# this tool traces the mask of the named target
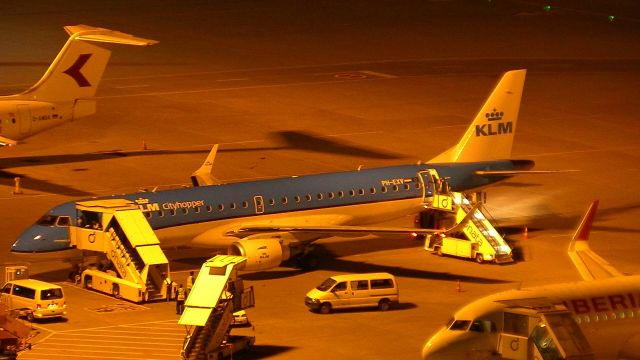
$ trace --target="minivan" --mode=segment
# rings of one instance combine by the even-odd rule
[[[386,273],[367,273],[365,274],[350,274],[333,276],[327,279],[314,289],[308,292],[305,299],[305,303],[311,310],[326,314],[330,312],[334,309],[364,307],[378,307],[379,310],[384,311],[388,310],[390,306],[399,302],[399,293],[397,283],[393,275]]]
[[[0,301],[10,309],[18,311],[21,316],[26,316],[30,322],[37,318],[66,317],[66,307],[64,295],[62,288],[57,285],[33,279],[22,279],[7,282],[3,287],[0,296]]]

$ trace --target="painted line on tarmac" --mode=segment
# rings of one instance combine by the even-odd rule
[[[240,81],[246,81],[250,79],[248,78],[233,78],[231,79],[224,79],[214,80],[217,82],[223,82]]]
[[[119,89],[136,88],[144,87],[148,87],[151,85],[146,84],[142,84],[140,85],[135,85],[119,86],[115,86],[115,88]]]
[[[155,338],[158,340],[166,340],[166,342],[159,343],[151,342],[153,343],[136,341],[111,340],[107,340],[99,339],[104,337],[123,338],[128,338],[130,339],[135,338],[140,339],[144,339],[148,340],[148,337],[142,337],[120,336],[114,336],[83,334],[79,335],[91,337],[96,339],[83,338],[82,341],[85,342],[89,342],[122,343],[134,344],[157,345],[167,345],[172,341],[177,345],[183,345],[183,339],[176,339],[175,337],[169,338]],[[77,336],[80,334],[64,334],[58,333],[55,340],[71,340],[78,341]],[[73,339],[56,339],[60,336],[73,336]]]
[[[101,332],[122,333],[135,333],[139,335],[140,331],[136,331],[133,329],[139,329],[136,327],[132,327],[131,326],[132,330],[128,330],[106,329],[94,329],[86,330],[84,331],[93,332]],[[169,332],[163,332],[145,331],[145,334],[160,334],[173,335]],[[178,333],[184,336],[185,332],[183,329],[176,329],[171,331],[175,332],[173,333]],[[158,330],[171,330],[169,329],[159,329],[155,328]]]
[[[150,96],[175,95],[204,93],[207,92],[216,92],[240,90],[263,89],[273,88],[292,87],[311,85],[318,85],[350,82],[367,81],[381,80],[384,78],[368,78],[366,77],[361,79],[338,80],[324,81],[320,81],[298,82],[282,84],[262,85],[245,86],[221,88],[215,88],[192,90],[175,91],[155,92],[132,94],[109,95],[94,97],[96,99],[122,98],[127,97]]]
[[[390,74],[386,74],[384,73],[366,70],[362,70],[358,72],[365,74],[382,78],[391,79],[397,78],[399,77]]]
[[[146,336],[129,336],[117,335],[95,334],[88,334],[84,333],[81,335],[89,337],[97,337],[118,338],[139,339],[148,339],[148,337]],[[156,339],[161,340],[171,340],[176,341],[175,337],[156,337]],[[75,336],[78,334],[64,333],[58,333],[55,335],[60,336]]]
[[[168,350],[175,349],[175,346],[167,346],[167,349],[161,349],[161,346],[147,347],[139,346],[142,345],[146,345],[146,343],[140,343],[140,345],[124,346],[118,344],[108,345],[84,344],[78,344],[76,340],[76,342],[52,342],[38,346],[38,349],[42,349],[44,347],[48,345],[60,346],[75,347],[80,347],[103,348],[107,348],[130,349],[135,349],[140,350],[144,349],[161,350]]]
[[[24,359],[31,358],[39,360],[43,360],[42,356],[55,356],[52,358],[66,358],[73,357],[85,359],[91,358],[102,359],[122,359],[121,356],[112,357],[114,356],[102,356],[82,355],[66,354],[62,355],[59,353],[46,353],[30,354],[20,353],[20,359]],[[162,360],[162,358],[153,359],[155,358],[144,357],[145,360]],[[155,354],[155,356],[171,356],[167,355]],[[177,358],[181,359],[180,355],[172,355]],[[34,355],[34,357],[30,357],[29,355]]]

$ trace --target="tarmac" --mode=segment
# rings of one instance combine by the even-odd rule
[[[0,43],[5,51],[0,62],[0,94],[20,92],[37,81],[67,39],[62,26],[86,23],[161,41],[149,48],[116,47],[97,95],[98,113],[27,139],[21,145],[0,150],[0,252],[2,264],[28,263],[32,277],[62,284],[68,299],[68,320],[33,323],[39,333],[19,359],[178,359],[186,330],[177,324],[174,303],[133,304],[79,288],[66,280],[70,265],[62,261],[37,262],[13,256],[8,249],[19,234],[53,206],[72,199],[186,185],[214,143],[221,144],[214,168],[216,178],[229,182],[375,167],[428,160],[456,142],[503,71],[528,68],[512,158],[536,160],[536,170],[573,170],[549,174],[519,176],[487,189],[487,208],[509,238],[523,246],[525,259],[509,265],[479,265],[472,261],[435,256],[423,250],[423,244],[408,238],[325,239],[319,242],[320,269],[306,272],[288,266],[242,276],[256,291],[256,307],[247,311],[257,337],[254,349],[241,357],[247,359],[417,359],[425,340],[449,319],[454,310],[479,297],[506,289],[580,280],[565,251],[571,234],[592,199],[601,199],[591,239],[593,249],[623,273],[639,273],[638,248],[640,125],[636,118],[640,106],[639,7],[633,2],[567,1],[547,11],[538,1],[349,1],[301,2],[286,0],[269,2],[242,1],[122,2],[23,1],[5,4],[0,15]],[[402,305],[387,312],[360,310],[319,315],[304,307],[304,294],[332,274],[382,271],[397,275]],[[216,251],[175,247],[167,249],[174,278],[178,282]],[[13,177],[22,176],[23,194],[13,195]],[[413,218],[403,218],[392,224],[412,226]]]

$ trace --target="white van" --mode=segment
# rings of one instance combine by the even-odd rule
[[[57,285],[33,279],[22,279],[7,282],[3,287],[0,296],[0,301],[4,304],[11,310],[18,310],[21,316],[26,316],[28,320],[56,317],[66,317],[66,307],[64,295],[62,288]]]
[[[329,313],[332,309],[362,307],[377,307],[382,311],[388,310],[392,304],[397,304],[399,301],[399,293],[397,283],[393,275],[386,273],[368,273],[366,274],[353,274],[333,276],[326,280],[316,288],[307,293],[305,300],[305,304],[313,310],[325,314]]]

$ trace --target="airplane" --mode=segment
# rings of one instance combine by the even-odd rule
[[[16,145],[19,141],[45,130],[69,121],[96,113],[96,102],[91,99],[95,94],[111,54],[107,44],[122,44],[144,46],[155,44],[157,41],[142,38],[116,31],[84,25],[64,26],[70,37],[41,79],[29,89],[19,94],[0,96],[0,146]]]
[[[288,259],[300,260],[302,265],[316,263],[309,246],[317,240],[337,235],[396,234],[410,234],[416,232],[416,228],[383,228],[370,225],[423,211],[425,202],[433,193],[434,182],[428,169],[435,169],[441,177],[447,177],[450,187],[457,192],[481,188],[521,173],[531,173],[534,162],[530,160],[509,160],[515,131],[526,72],[522,70],[506,71],[458,143],[428,163],[423,163],[224,184],[212,176],[217,146],[213,148],[202,167],[192,175],[193,187],[153,192],[143,192],[105,197],[101,199],[122,198],[135,202],[144,213],[150,225],[164,246],[173,246],[184,243],[184,239],[190,239],[190,244],[199,247],[227,248],[230,254],[249,257],[244,270],[262,270],[278,266]],[[10,249],[15,254],[36,254],[73,250],[69,237],[69,225],[78,223],[74,202],[68,202],[53,208],[20,235]]]
[[[497,353],[498,334],[502,332],[501,322],[505,308],[519,305],[547,303],[564,306],[573,316],[591,349],[594,359],[640,359],[640,275],[625,276],[589,248],[588,240],[591,227],[598,204],[597,199],[590,206],[577,229],[569,245],[568,254],[584,281],[548,285],[501,292],[481,298],[465,306],[456,312],[450,322],[433,335],[425,344],[422,351],[422,358],[430,360],[472,358],[494,359],[501,358]],[[571,334],[576,336],[571,339],[576,345],[580,343],[580,334]],[[489,326],[476,326],[479,324],[492,324]]]

